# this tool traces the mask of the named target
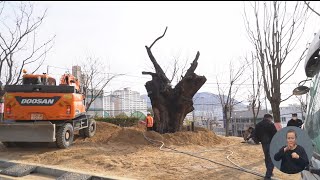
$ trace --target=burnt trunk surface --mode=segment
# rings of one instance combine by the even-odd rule
[[[166,76],[164,72],[154,57],[151,51],[151,47],[155,44],[156,41],[160,39],[166,34],[167,27],[164,34],[155,40],[150,47],[146,46],[146,49],[149,57],[155,68],[156,73],[150,72],[142,72],[142,74],[147,74],[152,76],[152,80],[147,82],[145,85],[149,98],[150,98],[154,115],[155,130],[160,133],[171,133],[176,132],[181,130],[186,115],[194,110],[193,103],[192,99],[195,94],[202,86],[206,81],[205,76],[199,76],[196,74],[194,72],[198,64],[198,59],[200,55],[198,51],[195,58],[190,67],[187,71],[185,75],[177,85],[173,88],[170,83],[170,80]]]

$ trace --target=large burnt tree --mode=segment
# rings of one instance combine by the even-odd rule
[[[195,94],[202,86],[206,81],[206,76],[199,76],[194,72],[197,67],[200,54],[198,50],[195,58],[191,64],[191,65],[185,74],[175,87],[173,88],[169,80],[161,67],[156,60],[152,53],[151,49],[156,42],[162,38],[163,38],[167,30],[167,26],[162,36],[158,37],[149,47],[145,46],[148,55],[155,69],[155,73],[153,72],[142,72],[142,74],[148,75],[152,75],[152,80],[145,83],[145,87],[151,100],[152,107],[154,114],[155,130],[160,133],[171,133],[176,132],[181,130],[186,115],[194,110],[193,103],[192,99]]]

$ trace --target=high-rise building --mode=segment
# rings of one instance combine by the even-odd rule
[[[106,96],[103,97],[103,101],[104,101],[103,105],[104,115],[106,117],[114,117],[115,115],[115,98],[113,94],[112,96],[112,92],[110,95]]]
[[[82,83],[81,80],[81,67],[79,66],[72,66],[72,75],[76,77],[78,79],[80,83]]]
[[[125,88],[122,90],[118,90],[114,91],[111,95],[107,96],[104,97],[105,102],[104,103],[104,108],[107,112],[109,110],[108,114],[116,116],[117,115],[121,113],[125,113],[129,116],[133,113],[138,111],[146,115],[147,111],[147,102],[146,100],[141,98],[139,92],[135,91],[133,91],[129,88]]]

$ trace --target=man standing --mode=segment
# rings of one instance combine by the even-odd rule
[[[255,130],[255,136],[258,142],[261,142],[265,158],[265,165],[267,170],[265,176],[265,180],[271,179],[271,177],[273,173],[274,165],[271,159],[270,154],[270,144],[273,137],[276,134],[277,130],[272,121],[273,118],[271,114],[265,114],[263,120],[256,125]]]
[[[288,121],[287,126],[295,126],[301,128],[302,124],[303,124],[302,120],[298,119],[297,117],[297,113],[293,113],[292,115],[292,119]]]
[[[150,112],[148,112],[147,115],[146,119],[146,123],[147,131],[151,131],[153,128],[153,119]]]

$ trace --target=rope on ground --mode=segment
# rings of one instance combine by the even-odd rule
[[[230,150],[226,150],[231,153],[227,155],[226,158],[229,162],[231,162],[234,166],[230,166],[223,163],[206,158],[200,156],[194,155],[198,153],[193,153],[181,151],[171,147],[165,146],[164,142],[162,141],[156,140],[149,138],[145,135],[145,132],[143,132],[143,135],[145,139],[149,142],[154,145],[158,145],[161,144],[159,148],[162,151],[167,151],[162,148],[170,149],[168,150],[174,151],[178,153],[185,154],[196,158],[205,160],[222,166],[234,169],[252,174],[260,177],[264,177],[264,175],[255,171],[241,167],[241,166],[233,162],[230,158],[233,154],[234,152]],[[201,152],[197,152],[199,153],[211,151],[217,150],[226,151],[222,149],[214,149],[212,150],[206,150]],[[278,178],[273,178],[271,179],[275,180]],[[235,165],[237,167],[234,167]]]

